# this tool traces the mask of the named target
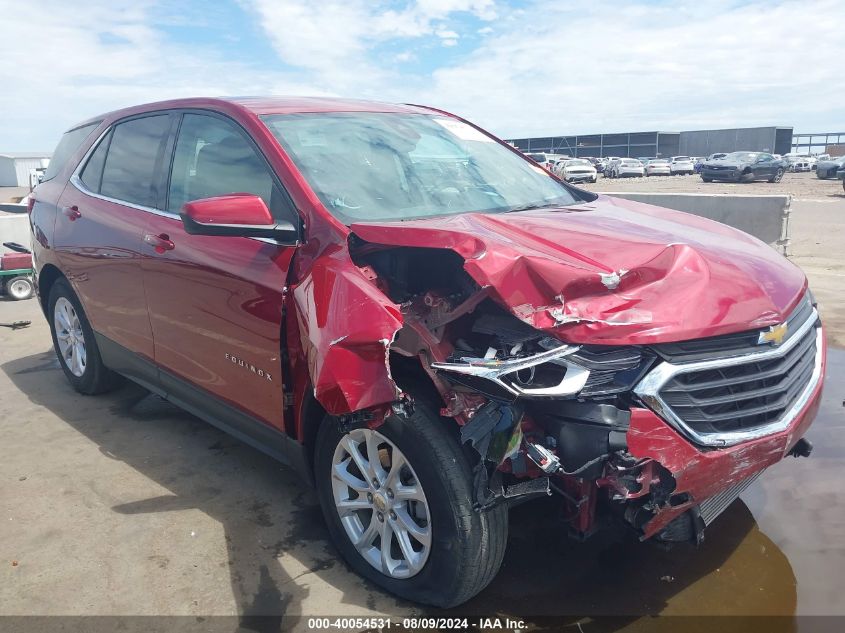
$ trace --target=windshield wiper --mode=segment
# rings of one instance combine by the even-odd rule
[[[572,204],[579,204],[579,202],[573,202],[571,203],[549,203],[541,204],[531,203],[510,208],[502,213],[507,213],[518,212],[528,210],[569,206]]]

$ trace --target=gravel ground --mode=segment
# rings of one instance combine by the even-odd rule
[[[597,183],[587,183],[583,185],[585,189],[598,192],[622,192],[627,191],[722,194],[790,194],[796,199],[826,200],[833,199],[845,200],[842,181],[837,179],[827,180],[818,179],[813,171],[808,173],[786,173],[780,183],[768,183],[763,181],[751,183],[704,183],[699,175],[683,176],[654,176],[650,177],[610,179],[599,176]]]

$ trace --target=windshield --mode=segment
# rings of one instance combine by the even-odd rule
[[[651,165],[668,165],[670,161],[664,160],[652,160],[648,162]]]
[[[587,166],[591,167],[593,165],[590,161],[582,159],[575,160],[568,160],[564,162],[564,167],[577,166]]]
[[[691,158],[686,156],[679,156],[674,158],[675,163],[676,162],[691,162]]]
[[[737,161],[751,161],[756,160],[757,153],[751,152],[733,152],[726,155],[726,159]]]
[[[542,163],[546,162],[547,158],[545,154],[541,154],[532,153],[528,154],[525,154],[527,157],[535,161],[535,162]]]
[[[281,115],[266,115],[262,118],[329,211],[342,222],[397,220],[475,212],[496,213],[583,202],[539,166],[533,165],[477,129],[454,118],[437,115],[395,113],[308,113]]]

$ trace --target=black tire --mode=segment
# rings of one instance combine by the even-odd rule
[[[784,173],[783,168],[778,168],[771,178],[767,179],[769,183],[777,183],[781,181],[783,177]]]
[[[34,286],[31,277],[27,276],[14,276],[6,283],[6,292],[13,300],[23,300],[31,298],[34,293]]]
[[[78,298],[67,281],[59,278],[53,285],[49,294],[47,313],[54,347],[61,367],[71,385],[77,392],[87,395],[93,395],[110,391],[119,381],[119,376],[107,368],[103,364],[93,331]],[[56,304],[62,298],[66,299],[73,306],[80,323],[82,335],[84,339],[86,361],[84,370],[80,376],[74,375],[61,353],[56,330],[55,317]]]
[[[445,608],[462,604],[483,590],[492,580],[500,568],[507,542],[508,514],[505,506],[499,506],[485,512],[474,511],[471,462],[447,426],[455,422],[440,417],[425,402],[417,401],[413,414],[406,419],[391,415],[377,431],[396,445],[414,469],[428,501],[431,519],[432,543],[428,558],[421,570],[410,578],[398,579],[382,573],[365,560],[352,543],[343,527],[335,505],[330,474],[335,450],[343,435],[333,417],[327,416],[317,434],[314,464],[318,496],[332,538],[344,559],[357,573],[397,596],[417,602]]]
[[[710,183],[712,182],[712,178],[704,177],[702,175],[702,181],[706,183]]]

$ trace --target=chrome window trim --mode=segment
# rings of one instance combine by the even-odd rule
[[[711,447],[724,447],[759,438],[786,430],[806,404],[820,382],[824,342],[822,328],[818,327],[816,333],[814,367],[810,380],[803,391],[790,408],[776,421],[751,430],[701,434],[696,431],[684,422],[660,396],[660,391],[669,380],[682,373],[735,366],[749,362],[763,361],[782,357],[800,342],[811,328],[815,328],[819,319],[818,310],[814,307],[811,314],[793,335],[782,346],[728,358],[674,364],[666,361],[660,363],[646,375],[634,389],[634,393],[652,410],[689,439],[700,445]]]

